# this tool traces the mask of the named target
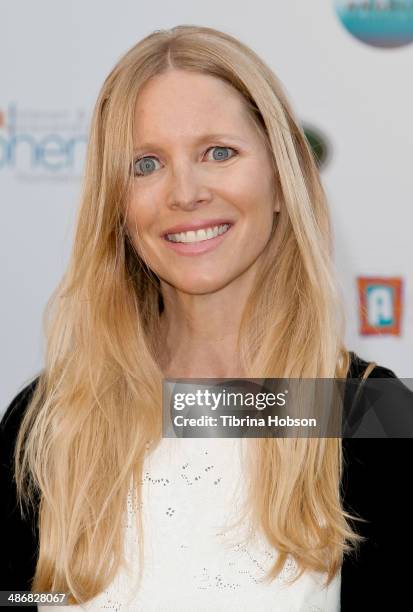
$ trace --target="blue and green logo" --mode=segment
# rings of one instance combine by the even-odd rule
[[[355,0],[351,1],[335,0],[335,10],[341,22],[348,32],[362,42],[376,47],[389,48],[394,48],[406,45],[413,41],[413,0]]]

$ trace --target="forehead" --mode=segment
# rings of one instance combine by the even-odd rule
[[[227,83],[215,77],[199,73],[172,69],[170,72],[152,78],[141,90],[136,101],[134,117],[134,138],[137,142],[142,140],[167,139],[169,134],[175,138],[179,133],[195,135],[200,132],[210,131],[215,132],[233,131],[241,135],[257,138],[256,129],[247,109],[246,104],[241,94]]]

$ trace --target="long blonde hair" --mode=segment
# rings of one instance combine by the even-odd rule
[[[140,514],[142,470],[145,454],[161,441],[161,399],[162,375],[156,353],[162,300],[159,279],[137,255],[125,231],[125,209],[132,182],[130,167],[133,157],[133,115],[137,96],[149,78],[174,68],[207,74],[223,80],[242,94],[245,105],[270,150],[281,204],[256,285],[246,305],[240,326],[239,349],[245,371],[255,378],[346,378],[351,357],[343,344],[345,317],[331,262],[332,233],[326,199],[313,155],[275,74],[252,50],[231,36],[211,28],[185,25],[154,31],[125,53],[105,80],[94,109],[90,132],[84,180],[72,252],[67,270],[48,303],[43,317],[47,346],[44,366],[21,426],[16,447],[16,479],[21,505],[39,500],[39,554],[32,590],[70,592],[72,603],[90,601],[110,584],[123,561],[123,518],[129,486],[133,482],[140,535],[141,573],[143,533]],[[276,578],[290,553],[299,562],[300,574],[307,570],[326,572],[328,584],[340,569],[344,555],[362,539],[351,527],[341,501],[342,449],[340,438],[256,439],[250,473],[244,474],[251,520],[280,554],[267,577]]]

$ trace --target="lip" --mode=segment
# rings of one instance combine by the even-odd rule
[[[175,225],[169,228],[161,233],[161,237],[164,237],[168,234],[174,234],[189,231],[194,231],[205,228],[209,227],[213,227],[225,224],[229,224],[233,225],[235,223],[229,219],[225,218],[216,218],[214,219],[203,220],[196,221]]]
[[[228,230],[214,238],[192,243],[182,243],[169,241],[164,234],[163,239],[167,247],[182,255],[198,255],[209,252],[218,247],[220,243],[224,241],[226,237],[232,230],[234,224],[231,224]]]

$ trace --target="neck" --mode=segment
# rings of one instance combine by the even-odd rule
[[[164,307],[160,320],[160,365],[166,377],[242,378],[247,376],[242,370],[237,348],[240,325],[246,303],[253,290],[257,266],[255,265],[223,287],[208,293],[187,293],[161,280],[161,285]]]

